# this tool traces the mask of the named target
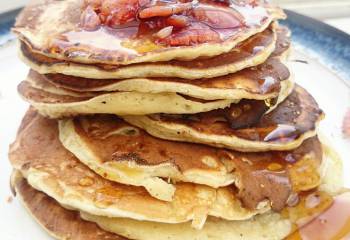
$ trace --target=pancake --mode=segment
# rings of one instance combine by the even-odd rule
[[[69,120],[63,120],[59,121],[60,139],[63,145],[70,151],[83,163],[101,176],[110,180],[129,185],[142,186],[154,197],[162,200],[171,201],[176,187],[171,182],[189,182],[206,185],[215,188],[226,186],[233,184],[240,190],[238,195],[246,207],[254,208],[264,199],[270,199],[274,204],[273,209],[281,209],[285,205],[291,192],[299,192],[308,190],[318,186],[320,179],[319,170],[322,160],[322,152],[319,142],[315,137],[305,141],[301,146],[293,151],[285,152],[243,153],[218,149],[203,145],[162,140],[151,136],[144,131],[126,123],[115,116],[105,115],[86,117],[79,117]],[[274,189],[274,192],[270,192],[266,189]],[[266,187],[260,188],[263,183]]]
[[[80,97],[69,95],[62,95],[50,92],[50,88],[41,89],[34,86],[32,82],[28,81],[22,81],[18,87],[18,91],[22,98],[29,103],[43,115],[53,118],[58,118],[68,116],[73,116],[81,114],[91,114],[104,113],[122,115],[142,115],[156,113],[171,113],[175,114],[204,112],[220,108],[225,108],[238,100],[219,100],[207,101],[188,97],[173,93],[151,93],[129,92],[118,92],[98,93],[91,97],[84,95]]]
[[[285,209],[288,213],[289,219],[276,213],[268,213],[258,216],[251,220],[241,221],[228,221],[212,218],[208,219],[202,230],[193,230],[187,223],[179,224],[166,224],[133,220],[120,218],[105,218],[100,216],[96,216],[81,212],[81,217],[90,221],[86,222],[79,217],[79,213],[63,208],[56,201],[44,194],[34,189],[22,178],[18,172],[14,172],[11,183],[13,188],[24,205],[38,222],[52,235],[58,239],[104,239],[118,239],[122,240],[126,239],[115,235],[110,232],[118,232],[123,235],[136,240],[155,240],[162,239],[177,240],[198,239],[205,240],[214,238],[218,240],[223,239],[243,239],[247,240],[252,239],[273,239],[280,240],[294,230],[293,223],[299,219],[303,219],[304,223],[313,219],[303,217],[310,213],[320,213],[329,207],[332,202],[331,198],[327,193],[319,192],[310,193],[309,198],[319,195],[320,203],[311,208],[305,208],[303,202],[299,203],[296,207]],[[91,222],[96,222],[109,232],[104,232]],[[349,195],[348,192],[335,197],[336,200]],[[48,219],[47,212],[51,213],[52,218]],[[297,210],[303,209],[302,213]]]
[[[211,239],[220,240],[234,239],[255,240],[264,240],[283,239],[292,232],[310,222],[317,215],[328,209],[333,202],[332,199],[339,200],[344,196],[349,196],[349,192],[342,193],[342,162],[338,155],[334,152],[330,146],[326,144],[321,146],[324,150],[324,160],[322,166],[322,182],[320,187],[316,190],[308,192],[301,196],[301,199],[296,206],[285,208],[281,214],[271,212],[256,216],[250,220],[242,221],[226,221],[209,217],[202,230],[193,230],[188,223],[173,224],[156,223],[144,221],[137,221],[129,219],[115,218],[106,218],[99,216],[95,216],[82,212],[81,215],[84,219],[95,222],[104,229],[138,240],[160,240],[164,239],[173,240],[189,240],[196,239],[207,240]],[[307,204],[308,199],[319,199],[318,204],[313,205]]]
[[[40,54],[31,52],[29,48],[22,42],[20,50],[20,56],[25,63],[35,70],[43,74],[50,73],[60,73],[72,76],[100,79],[113,78],[121,79],[130,78],[161,77],[177,77],[185,79],[211,78],[225,75],[236,72],[242,69],[261,64],[266,61],[269,56],[273,51],[277,51],[279,56],[286,57],[290,44],[275,44],[276,42],[276,31],[274,25],[273,26],[241,43],[235,48],[229,52],[210,58],[200,58],[189,61],[184,61],[174,60],[165,62],[147,63],[132,64],[124,66],[116,66],[104,64],[82,64],[56,59],[50,58]],[[288,43],[290,37],[288,36],[287,31],[282,31],[284,27],[277,27],[277,43],[283,42]]]
[[[277,40],[274,52],[272,53],[270,57],[278,57],[285,60],[288,58],[291,50],[291,32],[288,27],[279,25],[276,29],[277,36]]]
[[[247,114],[257,114],[249,110],[254,109],[254,105],[250,103],[246,107],[245,104],[238,105],[240,109],[232,109],[232,119],[229,125],[226,119],[223,120],[221,110],[193,115],[170,115],[162,114],[147,116],[128,116],[122,117],[128,122],[147,131],[151,135],[164,139],[199,143],[236,150],[248,152],[254,152],[274,150],[288,150],[296,148],[306,139],[316,134],[316,129],[318,122],[322,119],[324,115],[311,95],[304,89],[297,85],[292,93],[280,104],[272,111],[262,116],[257,123],[246,128],[240,128],[236,129],[233,127],[241,121],[246,121]]]
[[[269,206],[265,201],[260,203],[257,210],[252,210],[242,207],[241,202],[237,199],[233,190],[229,188],[214,189],[206,186],[187,183],[176,184],[176,191],[172,203],[158,200],[150,196],[144,188],[119,184],[105,179],[96,174],[78,160],[67,150],[63,147],[58,138],[57,121],[44,118],[31,109],[24,118],[16,140],[11,146],[9,156],[11,164],[15,169],[20,171],[32,187],[47,194],[64,206],[100,216],[129,218],[156,222],[177,223],[192,221],[192,225],[196,228],[201,228],[205,222],[207,216],[214,216],[229,220],[241,220],[248,219],[255,215],[269,210]]]
[[[304,226],[315,218],[315,215],[322,214],[327,208],[332,207],[333,197],[323,192],[313,192],[306,196],[305,199],[318,199],[321,201],[312,207],[305,207],[306,204],[300,204],[293,208],[286,208],[285,212],[292,215],[297,214],[296,218],[274,213],[268,213],[263,215],[257,216],[252,219],[244,221],[227,221],[216,219],[209,219],[203,229],[198,231],[194,230],[186,223],[172,225],[170,224],[147,222],[143,222],[126,219],[114,218],[108,218],[97,216],[93,216],[83,213],[80,215],[86,220],[95,222],[105,230],[117,233],[121,235],[128,236],[136,240],[158,240],[162,239],[177,240],[187,240],[192,239],[209,240],[213,239],[218,240],[227,240],[225,239],[236,240],[240,239],[249,240],[280,240],[284,239],[297,228],[295,222],[299,222],[298,227]],[[343,198],[347,199],[350,194],[345,193],[335,197],[335,201],[339,200]]]
[[[90,220],[91,222],[82,220],[79,216],[79,212],[68,210],[59,205],[55,200],[40,192],[31,187],[24,178],[19,178],[15,183],[13,180],[12,184],[18,196],[23,204],[37,221],[41,225],[54,237],[61,240],[71,239],[78,240],[126,240],[126,238],[118,236],[112,233],[103,231],[92,222],[95,221],[106,228],[110,228],[110,231],[117,231],[123,229],[124,235],[129,235],[136,239],[149,240],[164,239],[175,240],[177,235],[180,239],[208,239],[207,235],[210,236],[222,236],[221,238],[217,237],[215,239],[231,239],[240,239],[238,232],[246,236],[274,236],[278,239],[281,239],[289,233],[291,226],[287,220],[283,219],[277,214],[267,214],[257,218],[253,221],[227,221],[216,219],[208,219],[204,227],[201,231],[193,230],[186,224],[164,224],[149,222],[133,221],[129,219],[105,218],[82,213],[83,217]],[[131,225],[140,229],[138,234],[142,234],[141,238],[136,237],[136,231],[131,229]],[[149,233],[152,227],[153,236]],[[117,224],[122,228],[117,230]],[[256,234],[251,234],[253,228]],[[167,230],[162,230],[165,226]],[[131,231],[135,233],[128,233]],[[250,238],[255,240],[256,238]]]
[[[49,0],[45,1],[41,0],[31,2],[22,12],[18,18],[13,30],[18,36],[23,41],[34,51],[52,58],[84,63],[107,63],[113,65],[124,65],[133,63],[166,61],[174,59],[189,60],[204,56],[215,56],[229,51],[239,43],[264,30],[275,20],[285,18],[285,15],[281,9],[266,3],[259,3],[255,6],[243,3],[233,3],[228,7],[213,6],[211,2],[187,3],[194,15],[199,14],[200,19],[196,18],[193,23],[182,31],[171,34],[168,39],[180,42],[184,41],[190,44],[173,44],[173,42],[154,42],[151,38],[155,35],[149,31],[142,33],[141,24],[146,23],[140,18],[136,21],[111,27],[104,24],[98,26],[94,29],[85,30],[82,21],[84,8],[84,1],[74,0],[59,1]],[[213,29],[218,35],[217,41],[196,38],[203,42],[192,42],[197,36],[193,38],[193,34],[199,34],[205,37],[212,37]],[[210,15],[216,16],[215,22],[206,22],[211,20]],[[237,21],[234,27],[232,21]],[[204,32],[209,30],[211,34]]]
[[[59,74],[52,74],[42,75],[32,70],[30,72],[27,79],[34,87],[53,93],[61,95],[80,96],[91,96],[100,92],[112,92],[116,91],[125,92],[162,93],[166,92],[171,93],[176,93],[205,100],[230,99],[252,99],[263,100],[277,97],[282,89],[291,86],[292,78],[288,69],[280,60],[272,58],[263,64],[256,67],[243,70],[236,73],[220,77],[205,79],[190,80],[175,78],[148,78],[115,80],[106,80],[88,79]]]
[[[29,185],[19,172],[15,171],[12,175],[11,184],[12,187],[24,206],[32,216],[50,235],[56,239],[65,240],[69,239],[80,240],[128,240],[125,238],[103,230],[93,223],[81,219],[78,212],[66,209],[61,206],[53,199],[43,193],[36,190]]]
[[[174,240],[190,240],[194,239],[199,240],[228,240],[226,239],[235,240],[241,239],[248,240],[276,240],[289,239],[287,236],[295,230],[295,225],[299,225],[300,229],[315,219],[315,215],[321,214],[331,208],[338,203],[343,202],[347,202],[350,196],[349,192],[338,195],[334,199],[326,193],[321,192],[319,193],[315,192],[305,197],[305,199],[320,199],[321,202],[310,208],[301,205],[300,208],[306,216],[297,216],[297,219],[290,219],[275,213],[270,213],[258,216],[253,219],[245,221],[226,221],[215,219],[209,219],[203,229],[198,231],[193,229],[186,223],[172,225],[170,224],[148,222],[144,222],[127,219],[113,218],[108,218],[97,216],[93,216],[83,213],[81,214],[83,218],[96,223],[105,230],[117,233],[121,235],[128,236],[136,240],[159,240],[163,239]],[[284,209],[291,214],[295,213],[300,214],[297,209],[292,208]],[[323,236],[309,233],[305,235],[311,237],[306,239],[316,239],[312,237]],[[330,219],[335,222],[333,224],[337,222],[336,217]],[[337,226],[339,230],[343,226]],[[300,224],[295,224],[296,220]],[[292,239],[301,239],[299,238],[289,238]],[[334,239],[341,239],[339,238],[331,238]],[[336,204],[332,205],[334,201]]]
[[[63,120],[59,121],[60,139],[63,145],[70,151],[83,163],[97,173],[107,179],[128,185],[143,186],[153,197],[172,202],[176,185],[171,183],[188,182],[206,185],[214,188],[229,186],[233,189],[237,187],[239,191],[237,196],[242,200],[244,206],[254,210],[262,200],[269,199],[272,203],[272,209],[281,210],[288,201],[290,195],[317,187],[320,183],[319,169],[322,161],[322,149],[317,138],[306,140],[303,145],[293,151],[285,152],[243,153],[220,149],[198,144],[185,143],[163,140],[151,136],[144,131],[126,123],[115,116],[107,115],[97,115],[89,117],[79,117],[69,120]]]

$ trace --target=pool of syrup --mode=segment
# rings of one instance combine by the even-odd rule
[[[303,204],[300,204],[298,211],[294,211],[295,216],[295,227],[297,227],[296,231],[284,240],[346,240],[350,239],[350,192],[348,191],[336,196],[332,201],[331,197],[324,193],[314,193],[304,198]],[[296,210],[294,209],[290,211]]]

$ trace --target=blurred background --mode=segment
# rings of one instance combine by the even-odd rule
[[[326,22],[350,34],[350,0],[271,0],[284,8],[292,10],[318,19]],[[18,8],[26,4],[30,0],[0,0],[0,13],[8,11],[13,9]]]

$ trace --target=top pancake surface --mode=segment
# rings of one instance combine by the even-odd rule
[[[103,25],[93,31],[89,31],[83,30],[80,24],[80,18],[83,1],[75,0],[59,1],[49,0],[47,1],[34,1],[28,6],[24,10],[18,18],[14,30],[18,34],[20,39],[30,46],[32,50],[54,58],[86,63],[106,63],[116,65],[123,65],[140,62],[148,62],[167,61],[173,59],[191,60],[201,56],[215,56],[229,51],[239,43],[253,35],[266,29],[271,22],[279,18],[284,18],[284,14],[281,9],[272,7],[268,5],[262,5],[253,7],[250,5],[240,6],[233,4],[227,8],[215,6],[215,11],[219,11],[219,14],[231,14],[232,11],[239,14],[243,17],[244,24],[239,27],[231,29],[215,29],[220,35],[222,39],[220,42],[199,44],[187,46],[172,46],[155,43],[146,38],[135,38],[138,28],[121,25],[117,28],[110,28]],[[200,6],[213,10],[213,6],[205,3],[200,3]]]

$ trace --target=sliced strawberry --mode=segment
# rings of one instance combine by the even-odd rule
[[[159,40],[159,42],[161,42],[171,46],[187,46],[194,45],[202,43],[214,42],[218,42],[221,40],[219,34],[211,29],[205,25],[200,23],[193,23],[192,25],[181,30],[175,33],[164,39]]]
[[[183,28],[189,25],[190,23],[190,19],[186,16],[177,15],[173,15],[166,19],[166,23],[168,26],[172,26],[178,28]]]
[[[158,5],[149,7],[144,9],[140,11],[139,16],[139,18],[143,19],[147,18],[158,17],[167,17],[172,15],[181,13],[192,8],[192,4],[190,3],[178,3],[180,4],[164,5]]]
[[[97,29],[100,26],[101,22],[99,17],[92,7],[90,6],[88,6],[83,12],[81,16],[81,24],[84,29],[90,31]]]
[[[138,37],[139,36],[149,35],[151,33],[155,33],[161,30],[162,29],[170,26],[176,28],[174,29],[179,30],[189,25],[190,24],[190,20],[189,18],[185,16],[173,15],[174,16],[166,17],[156,17],[148,19],[144,19],[146,20],[140,22],[138,33]]]
[[[150,3],[150,0],[89,0],[85,0],[85,4],[94,8],[95,12],[99,15],[101,22],[111,27],[113,27],[133,21],[137,19],[137,15],[143,5],[144,6]],[[99,2],[100,1],[100,5]]]
[[[125,0],[105,0],[102,5],[101,11],[101,15],[105,16],[105,23],[111,27],[116,26],[135,20],[138,10],[139,10],[138,1],[132,0],[131,1]]]
[[[204,23],[213,28],[219,29],[232,28],[236,28],[240,27],[244,25],[244,18],[239,13],[232,9],[228,8],[224,9],[201,4],[197,8],[193,9],[193,17],[200,22]]]
[[[163,18],[153,18],[149,19],[144,20],[146,21],[141,21],[139,25],[138,31],[138,35],[139,37],[155,33],[161,29],[168,26],[165,22],[165,19]]]

